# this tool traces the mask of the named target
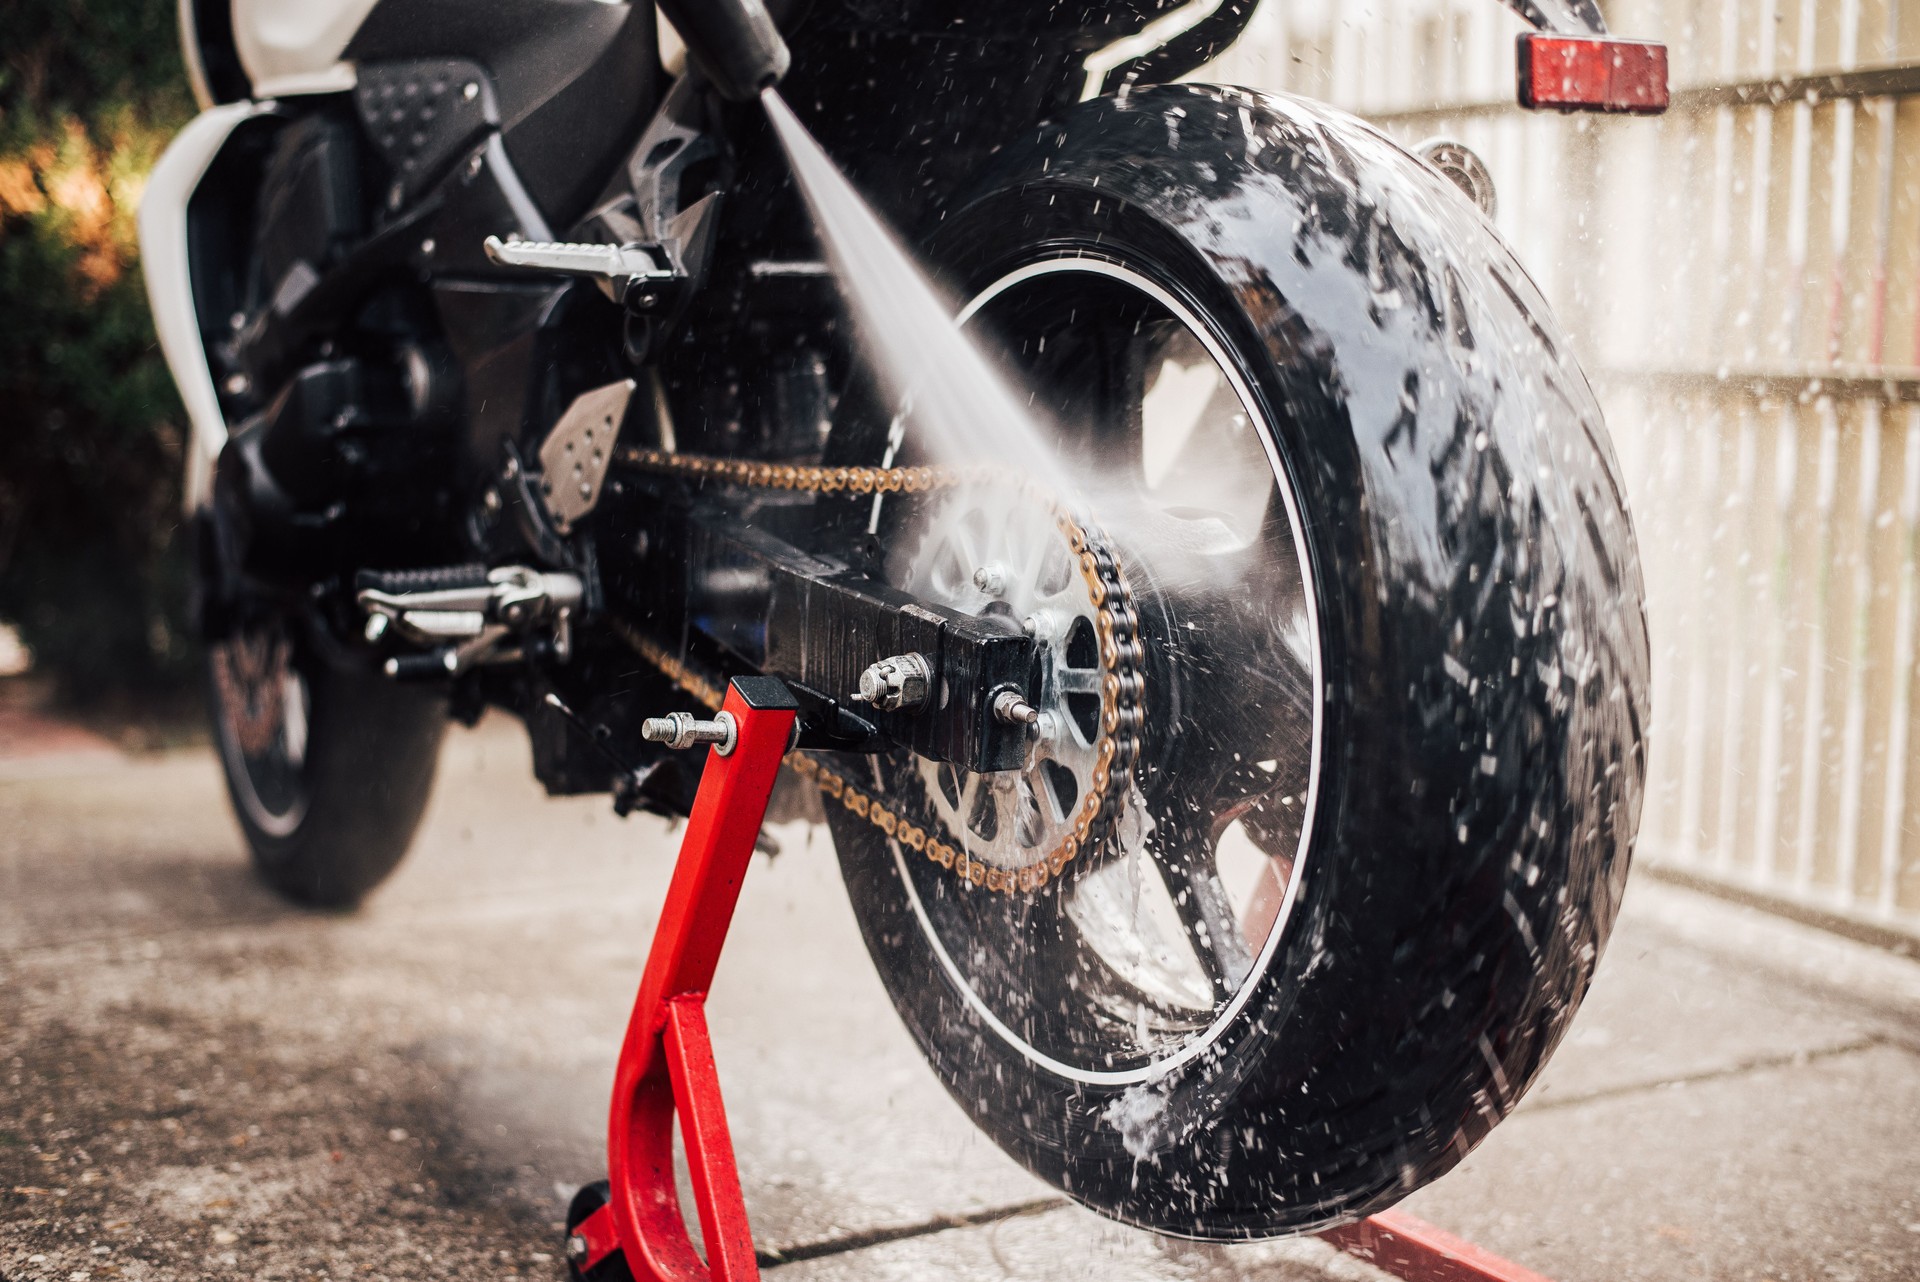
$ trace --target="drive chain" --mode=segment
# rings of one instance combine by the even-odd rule
[[[971,485],[1010,485],[1032,492],[1036,501],[1046,503],[1077,561],[1095,616],[1101,673],[1101,711],[1092,786],[1078,805],[1071,831],[1054,848],[1023,867],[1009,870],[986,864],[899,813],[885,800],[864,790],[807,752],[790,753],[788,764],[823,794],[901,845],[950,870],[964,882],[999,894],[1038,891],[1078,855],[1095,853],[1113,838],[1128,798],[1144,729],[1144,655],[1133,598],[1123,569],[1098,525],[1035,489],[1023,475],[990,464],[965,467],[825,467],[763,462],[625,447],[613,459],[622,466],[656,475],[742,487],[856,496],[887,493],[924,494]],[[684,691],[712,710],[720,706],[725,690],[628,625],[615,624],[626,641]]]

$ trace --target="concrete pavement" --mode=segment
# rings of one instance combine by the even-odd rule
[[[431,814],[406,865],[361,913],[340,918],[293,913],[252,883],[210,753],[184,752],[133,762],[86,757],[0,777],[0,1278],[559,1277],[557,1222],[571,1185],[597,1174],[607,1083],[674,845],[664,822],[615,819],[603,799],[547,801],[532,780],[518,731],[502,721],[451,737]],[[1920,964],[1642,878],[1570,1042],[1516,1115],[1455,1173],[1409,1201],[1406,1209],[1565,1282],[1677,1279],[1920,1279]],[[868,964],[824,839],[790,828],[778,861],[756,861],[710,1007],[756,1237],[789,1282],[893,1278],[1296,1279],[1379,1276],[1311,1241],[1216,1249],[1154,1239],[1061,1204],[974,1132],[918,1059]]]

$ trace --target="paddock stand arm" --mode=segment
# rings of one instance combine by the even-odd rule
[[[573,1227],[568,1258],[586,1276],[618,1253],[637,1282],[756,1282],[759,1272],[709,1039],[704,1002],[783,757],[792,743],[798,705],[784,685],[771,677],[735,678],[715,722],[661,722],[663,740],[682,747],[701,740],[715,745],[703,773],[618,1062],[609,1123],[609,1201]],[[1322,1235],[1326,1241],[1406,1282],[1548,1282],[1544,1278],[1400,1212],[1388,1212]],[[673,1122],[678,1115],[707,1258],[704,1264],[692,1245],[679,1204],[673,1164]]]
[[[1390,1210],[1349,1225],[1320,1234],[1323,1240],[1404,1282],[1550,1282],[1544,1276],[1504,1259],[1402,1211]]]
[[[751,1282],[759,1273],[713,1059],[704,1003],[779,769],[792,740],[798,704],[778,679],[752,676],[732,681],[715,724],[731,723],[732,743],[716,742],[704,769],[616,1069],[608,1136],[610,1201],[574,1228],[582,1247],[574,1262],[586,1274],[617,1250],[638,1282]],[[691,1243],[679,1205],[673,1162],[673,1121],[678,1114],[707,1258],[704,1265]]]

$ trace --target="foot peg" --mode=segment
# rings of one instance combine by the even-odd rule
[[[601,283],[603,290],[616,301],[624,301],[628,290],[637,283],[673,281],[679,276],[661,247],[640,243],[616,244],[585,242],[502,241],[498,236],[488,236],[482,244],[490,261],[503,266],[539,272],[589,277]]]
[[[396,655],[385,664],[389,676],[418,679],[456,674],[481,663],[518,656],[517,642],[541,630],[549,634],[555,655],[564,660],[571,651],[571,621],[585,594],[578,576],[510,566],[489,570],[478,565],[440,570],[397,572],[361,572],[356,599],[366,617],[365,636],[374,643],[394,632],[412,642],[435,646],[429,654]]]

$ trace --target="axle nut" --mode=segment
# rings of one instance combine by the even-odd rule
[[[1005,568],[997,564],[989,564],[977,568],[973,576],[973,582],[976,588],[989,596],[1000,597],[1005,595],[1009,585],[1008,574]]]
[[[888,657],[870,666],[861,674],[859,688],[854,698],[881,711],[913,712],[926,705],[931,691],[932,675],[928,661],[918,652]]]
[[[1041,714],[1015,691],[1009,689],[1001,691],[994,696],[991,706],[993,715],[1002,722],[1011,725],[1033,726],[1038,722]]]

